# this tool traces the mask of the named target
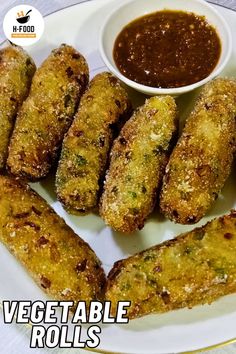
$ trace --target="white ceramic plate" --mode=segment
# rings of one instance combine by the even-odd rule
[[[140,319],[131,321],[128,325],[107,325],[102,327],[101,342],[98,349],[112,352],[142,354],[159,354],[190,351],[227,341],[235,337],[236,315],[236,295],[231,295],[221,299],[210,306],[200,306],[190,310],[186,309],[170,312],[166,314],[146,316]],[[32,184],[33,188],[38,191],[65,220],[72,228],[90,244],[102,261],[105,270],[109,271],[114,262],[172,237],[195,227],[176,225],[160,216],[158,212],[154,212],[147,222],[143,230],[129,237],[119,234],[106,227],[98,215],[90,215],[82,217],[71,216],[64,211],[60,203],[56,201],[53,175],[40,183]],[[55,13],[45,18],[45,31],[41,41],[27,49],[39,65],[52,49],[64,42],[72,45],[84,54],[89,64],[91,76],[106,69],[100,57],[98,50],[98,34],[104,18],[114,8],[114,3],[109,0],[93,0],[71,7]],[[7,299],[25,299],[30,300],[45,299],[45,296],[15,259],[0,244],[0,300]],[[233,173],[214,207],[198,225],[203,224],[214,217],[228,212],[231,208],[236,207],[236,173]],[[196,93],[178,98],[182,120],[192,107],[194,97]],[[233,33],[236,34],[236,13],[232,11],[215,6],[226,19]],[[234,49],[233,56],[224,73],[229,76],[236,76],[236,36],[233,35]],[[135,103],[142,103],[145,97],[132,93]]]

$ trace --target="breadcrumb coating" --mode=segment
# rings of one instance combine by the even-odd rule
[[[8,153],[8,147],[13,128],[14,128],[15,119],[18,111],[24,100],[27,96],[29,91],[32,79],[36,69],[35,65],[32,59],[22,48],[15,46],[10,46],[0,50],[0,169],[4,169]]]
[[[67,300],[74,301],[76,306],[78,301],[82,300],[88,303],[92,300],[101,299],[103,286],[105,282],[105,276],[99,260],[88,244],[77,235],[73,231],[53,210],[41,197],[28,186],[24,185],[10,177],[0,176],[0,240],[8,249],[21,263],[41,288],[44,291],[51,297],[57,300]]]
[[[216,199],[230,173],[236,146],[235,140],[236,136],[236,125],[235,121],[236,111],[236,81],[232,80],[219,78],[207,84],[203,89],[193,111],[188,118],[182,134],[171,156],[168,164],[166,168],[160,200],[160,207],[163,214],[171,220],[183,224],[196,223],[206,214]]]
[[[56,158],[64,136],[72,122],[79,100],[87,85],[89,76],[87,63],[82,55],[72,47],[67,45],[62,45],[53,51],[37,71],[33,79],[29,96],[23,104],[18,114],[10,145],[8,158],[7,162],[9,171],[14,175],[32,181],[37,180],[46,176]]]
[[[209,304],[222,296],[236,292],[236,211],[232,211],[230,215],[224,216],[214,220],[201,227],[139,253],[124,260],[116,262],[109,274],[106,291],[106,300],[111,301],[113,314],[115,313],[118,301],[131,300],[131,305],[128,309],[128,315],[130,319],[153,313],[160,313],[184,307],[191,308],[196,305]]]
[[[131,104],[125,89],[121,85],[120,81],[108,72],[104,72],[95,76],[91,82],[88,89],[81,99],[79,108],[72,125],[64,139],[61,156],[58,168],[56,181],[58,198],[70,213],[81,214],[94,210],[97,206],[100,192],[101,182],[104,177],[106,167],[110,149],[114,135],[114,131],[118,125],[121,125],[131,112]]]
[[[162,97],[153,97],[147,100],[144,105],[137,110],[129,121],[124,126],[119,136],[115,141],[111,151],[111,161],[104,185],[104,191],[101,198],[100,207],[100,214],[104,221],[114,229],[121,232],[130,233],[142,228],[147,217],[153,209],[157,198],[157,191],[162,179],[164,171],[173,142],[177,127],[177,113],[175,101],[171,96],[164,96]]]

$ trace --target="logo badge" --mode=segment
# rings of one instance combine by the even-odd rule
[[[24,46],[32,45],[38,41],[41,37],[43,33],[44,29],[44,20],[42,16],[38,10],[32,6],[28,5],[18,5],[9,10],[5,16],[3,23],[3,29],[6,36],[8,40],[17,45]]]

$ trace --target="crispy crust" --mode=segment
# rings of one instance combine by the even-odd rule
[[[216,79],[205,86],[197,102],[193,111],[188,118],[182,134],[169,160],[163,182],[160,203],[161,210],[164,215],[170,219],[181,224],[196,223],[205,215],[217,197],[230,173],[236,146],[235,141],[236,135],[235,115],[236,117],[236,80]]]
[[[152,210],[156,202],[157,190],[161,181],[176,131],[176,107],[174,99],[169,96],[163,97],[153,97],[147,100],[144,106],[137,110],[129,121],[124,126],[119,136],[115,141],[111,151],[111,163],[106,178],[100,204],[100,214],[106,223],[116,230],[123,232],[129,233],[142,228],[145,220]]]
[[[105,280],[105,276],[99,260],[88,244],[73,232],[66,224],[41,197],[28,186],[21,184],[12,178],[0,176],[0,240],[9,250],[24,266],[36,282],[49,296],[58,300],[72,300],[76,304],[79,300],[83,300],[87,302],[102,298],[102,291]]]
[[[56,158],[64,136],[72,122],[73,117],[78,104],[79,100],[87,85],[89,76],[87,63],[82,55],[70,46],[62,45],[53,51],[36,72],[32,82],[30,93],[23,105],[17,116],[16,124],[10,144],[9,153],[7,162],[9,170],[13,175],[33,181],[45,177],[48,173],[52,164]]]
[[[87,213],[97,207],[101,182],[104,176],[109,152],[116,126],[122,122],[131,111],[131,104],[125,90],[121,85],[120,81],[108,72],[104,72],[95,76],[91,82],[88,89],[81,99],[80,106],[73,123],[64,139],[61,156],[58,168],[56,181],[58,198],[69,212],[77,214]]]
[[[10,46],[0,50],[0,143],[0,169],[4,169],[7,157],[10,138],[14,125],[17,112],[22,104],[23,100],[27,97],[30,87],[32,79],[36,69],[35,65],[32,59],[22,48],[15,46]]]
[[[209,304],[224,295],[236,292],[236,261],[235,257],[236,247],[236,211],[232,211],[230,215],[223,216],[208,223],[202,227],[181,235],[173,239],[153,247],[122,261],[115,263],[108,276],[106,299],[112,302],[112,312],[115,313],[117,302],[127,300],[131,301],[131,306],[128,311],[129,318],[139,317],[151,313],[159,313],[185,307],[191,308],[196,305],[208,303]]]

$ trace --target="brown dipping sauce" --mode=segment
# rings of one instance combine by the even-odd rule
[[[221,51],[221,44],[220,39],[216,31],[206,20],[204,16],[199,16],[193,13],[189,13],[181,11],[164,10],[141,17],[128,24],[120,33],[115,41],[113,53],[115,62],[120,72],[128,78],[138,83],[153,87],[166,88],[175,88],[195,83],[207,77],[214,69],[220,57]]]

